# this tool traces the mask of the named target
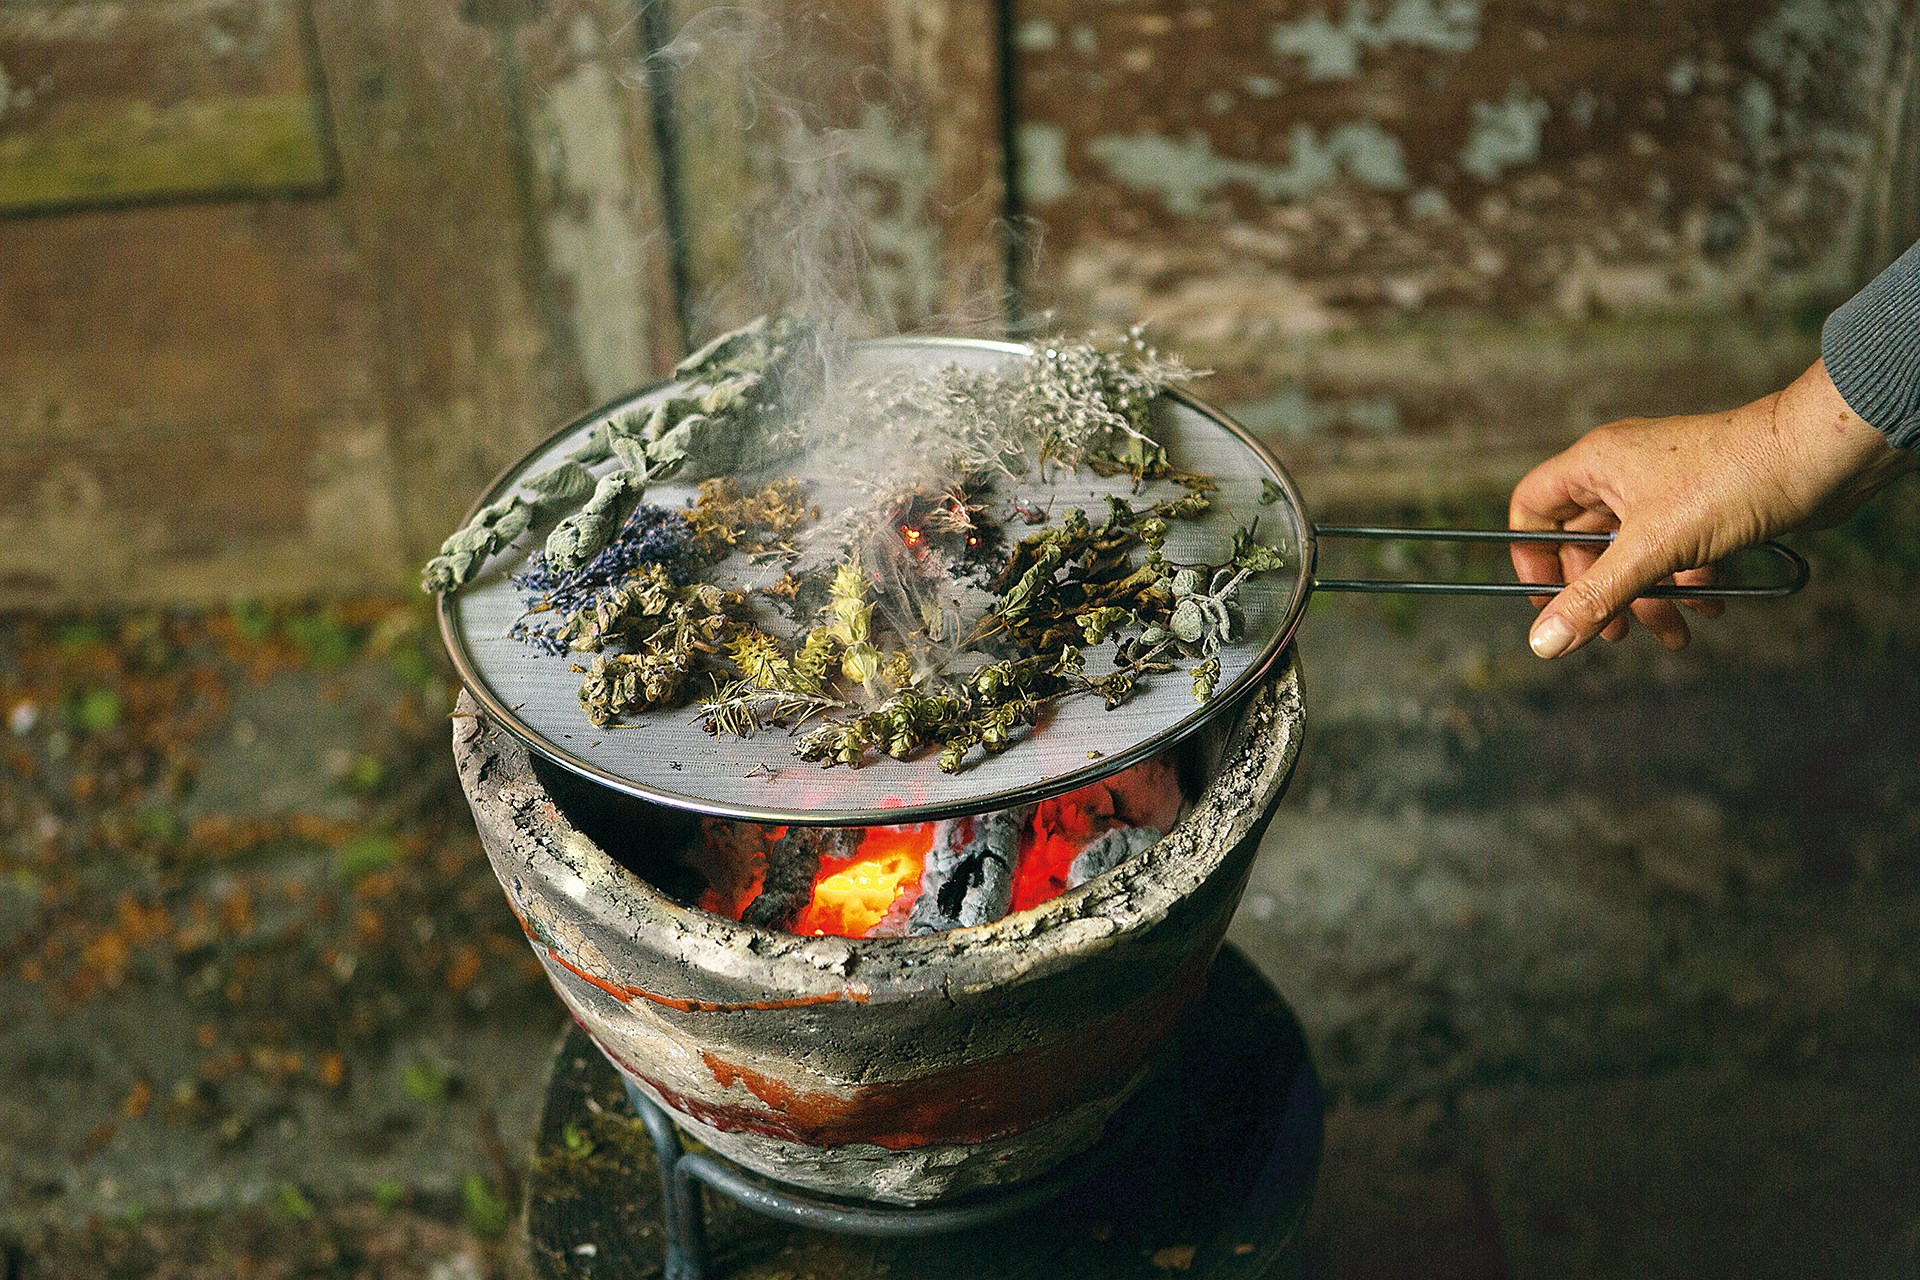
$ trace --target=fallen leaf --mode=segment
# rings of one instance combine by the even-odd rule
[[[1189,1244],[1164,1247],[1152,1255],[1152,1263],[1157,1269],[1185,1271],[1190,1268],[1194,1260],[1197,1250],[1196,1246]]]

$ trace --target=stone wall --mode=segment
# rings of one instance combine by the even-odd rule
[[[1547,449],[1607,417],[1726,404],[1770,390],[1811,360],[1823,311],[1920,234],[1920,14],[1904,0],[1190,0],[755,0],[471,0],[459,8],[339,0],[170,0],[138,7],[29,0],[0,12],[0,464],[0,605],[22,606],[398,588],[497,470],[570,415],[664,370],[687,340],[790,300],[856,315],[861,328],[995,332],[1048,315],[1057,328],[1149,321],[1160,344],[1216,371],[1207,389],[1282,450],[1316,506],[1494,497]]]

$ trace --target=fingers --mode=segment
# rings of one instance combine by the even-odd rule
[[[1569,523],[1589,514],[1588,509],[1573,493],[1574,484],[1564,476],[1566,454],[1535,467],[1514,490],[1509,509],[1508,528],[1519,531],[1557,532],[1573,526]],[[1509,552],[1519,582],[1560,583],[1568,580],[1563,571],[1563,550],[1567,544],[1546,541],[1510,543]],[[1543,607],[1549,597],[1535,598],[1536,607]]]
[[[1670,601],[1635,601],[1640,592],[1667,575],[1672,567],[1662,562],[1655,547],[1625,531],[1604,551],[1566,579],[1567,585],[1547,604],[1529,632],[1529,645],[1538,656],[1549,659],[1574,651],[1599,634],[1611,639],[1623,637],[1628,623],[1622,612],[1635,603],[1633,613],[1670,649],[1687,644],[1688,630]],[[1568,555],[1563,549],[1562,564],[1579,564],[1584,557]],[[1590,547],[1577,549],[1591,556]]]
[[[1525,583],[1564,583],[1560,545],[1549,542],[1514,542],[1509,545],[1510,558],[1519,581]],[[1550,597],[1544,596],[1533,599],[1536,607],[1542,607]]]
[[[1681,586],[1712,586],[1717,584],[1718,576],[1713,565],[1683,571],[1672,576],[1674,583]],[[1725,611],[1724,601],[1717,599],[1682,599],[1679,603],[1703,617],[1711,619],[1720,617]]]
[[[1687,623],[1673,601],[1665,599],[1637,599],[1629,607],[1630,613],[1666,648],[1671,651],[1682,649],[1689,643],[1690,633]]]

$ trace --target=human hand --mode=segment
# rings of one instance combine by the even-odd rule
[[[1508,524],[1516,530],[1618,531],[1604,551],[1586,545],[1513,544],[1512,560],[1522,581],[1566,583],[1542,608],[1530,631],[1529,644],[1544,659],[1573,651],[1597,635],[1618,642],[1636,618],[1669,649],[1682,648],[1690,638],[1687,624],[1672,600],[1635,598],[1649,586],[1669,578],[1682,586],[1710,583],[1712,563],[1782,532],[1829,527],[1847,517],[1867,496],[1915,466],[1913,453],[1891,447],[1884,436],[1850,410],[1818,361],[1785,390],[1738,409],[1714,414],[1622,420],[1595,429],[1524,477],[1513,493]],[[1717,601],[1684,602],[1706,617],[1719,614]]]

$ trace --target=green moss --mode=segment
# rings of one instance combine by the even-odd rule
[[[275,622],[274,614],[268,606],[258,600],[238,600],[229,607],[229,614],[243,638],[253,643],[265,642],[272,634]]]
[[[344,666],[356,657],[364,640],[358,631],[328,609],[288,615],[281,624],[282,630],[299,651],[304,661],[315,668],[328,669]]]
[[[447,1101],[452,1094],[455,1080],[451,1072],[436,1065],[423,1063],[409,1067],[402,1076],[402,1087],[409,1097],[420,1103],[437,1106]]]
[[[506,1199],[480,1174],[468,1174],[462,1182],[462,1199],[465,1218],[470,1231],[484,1239],[498,1238],[505,1232],[510,1216],[510,1208]]]
[[[274,1216],[283,1221],[310,1221],[315,1215],[316,1211],[314,1206],[298,1187],[290,1183],[280,1185],[273,1207]]]
[[[73,701],[71,718],[75,727],[88,734],[104,734],[110,732],[119,725],[122,713],[122,705],[118,693],[107,687],[92,687],[79,692]]]
[[[350,882],[356,882],[368,875],[394,867],[402,860],[404,851],[392,837],[371,834],[356,837],[342,846],[338,859],[338,867],[341,878]]]
[[[106,643],[110,640],[110,633],[104,621],[93,618],[82,618],[62,622],[55,627],[54,636],[56,646],[64,651],[72,651]]]
[[[341,783],[351,794],[366,795],[377,791],[386,776],[386,765],[380,758],[367,752],[356,756]]]
[[[0,211],[9,212],[198,195],[319,189],[328,182],[327,160],[312,99],[306,93],[187,101],[161,107],[139,100],[96,102],[83,118],[0,134]]]
[[[636,1168],[649,1168],[654,1158],[652,1144],[641,1122],[624,1110],[609,1107],[566,1123],[558,1141],[541,1146],[534,1162],[534,1184],[562,1188],[568,1194],[605,1187],[623,1187],[629,1183]]]

